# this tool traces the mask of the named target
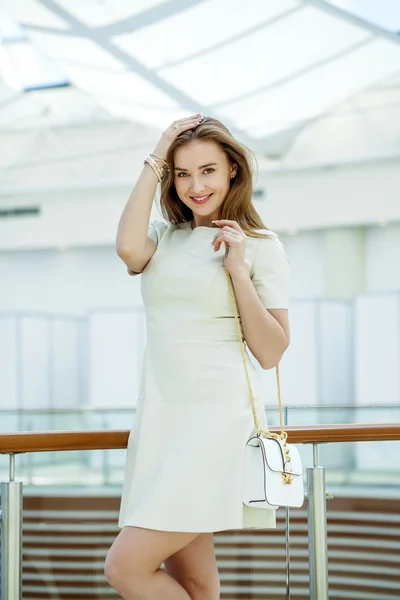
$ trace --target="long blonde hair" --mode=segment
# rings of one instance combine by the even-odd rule
[[[193,219],[193,211],[181,201],[177,193],[174,182],[174,154],[176,149],[194,140],[203,140],[216,142],[227,156],[229,163],[238,165],[236,176],[230,180],[230,188],[220,208],[220,219],[235,220],[248,236],[258,238],[266,235],[256,230],[267,230],[252,202],[253,178],[253,166],[257,164],[253,152],[234,138],[228,129],[220,121],[206,116],[203,121],[195,128],[182,132],[174,141],[169,148],[166,159],[169,168],[161,184],[160,206],[164,218],[172,224],[184,223]]]

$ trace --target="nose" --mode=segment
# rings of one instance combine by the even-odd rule
[[[201,195],[201,193],[204,193],[205,188],[203,179],[199,176],[193,176],[191,190],[191,195]]]

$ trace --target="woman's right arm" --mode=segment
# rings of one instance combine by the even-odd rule
[[[155,242],[151,238],[147,236],[152,205],[158,182],[157,176],[149,165],[145,164],[134,188],[131,193],[122,213],[118,227],[116,243],[116,250],[118,255],[125,263],[131,271],[138,273],[142,271],[153,255],[157,247]]]
[[[149,226],[151,210],[158,182],[157,176],[151,167],[146,163],[125,206],[120,219],[117,232],[116,245],[117,254],[125,263],[132,272],[141,273],[155,252],[158,245],[147,235]],[[165,160],[169,147],[174,139],[182,132],[199,124],[201,119],[200,114],[174,122],[163,134],[153,152]]]

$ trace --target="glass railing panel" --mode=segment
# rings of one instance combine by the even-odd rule
[[[85,599],[118,598],[104,578],[103,571],[106,554],[119,531],[117,524],[120,499],[119,493],[110,493],[109,489],[103,490],[61,490],[36,490],[34,494],[25,492],[24,503],[23,568],[23,598]],[[328,504],[328,547],[330,599],[396,600],[400,587],[400,544],[399,540],[400,514],[399,503],[388,499],[371,499],[351,497],[331,500]],[[285,512],[279,509],[276,530],[239,530],[215,533],[214,539],[223,599],[246,598],[250,600],[272,599],[280,600],[285,598]],[[308,575],[308,534],[306,509],[290,510],[291,600],[309,600]]]
[[[109,586],[103,575],[103,569],[106,553],[119,531],[117,525],[126,449],[77,452],[28,453],[15,456],[16,478],[24,482],[23,596],[25,600],[36,598],[69,599],[85,600],[89,598],[120,598]],[[222,581],[222,598],[273,599],[285,599],[285,535],[284,510],[278,513],[278,526],[276,530],[223,532],[215,534],[216,553]],[[134,422],[134,413],[102,411],[86,415],[87,421],[68,418],[76,429],[128,429]],[[51,422],[55,429],[68,429],[66,415],[54,415]],[[8,475],[8,457],[1,456],[0,480],[6,480]],[[300,550],[304,558],[306,552],[304,534]],[[303,565],[303,586],[307,580]],[[60,427],[58,418],[63,419]]]
[[[38,598],[75,598],[81,600],[85,598],[118,598],[104,578],[103,569],[106,553],[119,531],[117,524],[119,505],[119,495],[63,494],[59,491],[54,495],[49,491],[40,495],[25,494],[24,508],[23,563],[23,600]],[[399,587],[399,577],[398,504],[353,499],[330,501],[328,509],[328,533],[330,598],[396,599]],[[266,531],[256,530],[221,532],[215,534],[215,546],[222,587],[221,598],[276,599],[285,598],[284,578],[285,573],[284,514],[279,510],[277,530]],[[291,539],[291,600],[309,599],[308,579],[307,518],[304,510],[291,511],[290,535]]]
[[[394,600],[399,597],[400,577],[400,470],[394,457],[400,456],[400,441],[373,442],[318,444],[318,464],[325,467],[326,488],[335,498],[327,502],[327,524],[330,598],[381,600]],[[340,406],[334,407],[330,406],[308,407],[289,407],[286,412],[288,425],[300,425],[350,423],[400,423],[400,408],[396,406]],[[311,445],[300,448],[304,465],[312,465]],[[294,557],[292,565],[297,561]]]
[[[346,495],[338,496],[327,502],[327,525],[330,598],[364,598],[370,600],[394,600],[399,598],[400,582],[400,506],[399,499],[385,496],[384,489],[380,488],[379,495],[376,488],[370,490],[369,494],[362,494],[358,488],[348,487]]]
[[[325,467],[326,488],[335,498],[327,502],[327,520],[330,599],[341,598],[348,600],[355,598],[373,600],[394,600],[399,597],[400,580],[400,470],[394,457],[400,456],[400,441],[373,442],[318,444],[318,464]],[[400,423],[400,406],[321,406],[317,407],[289,407],[286,412],[288,425],[300,425],[350,423]],[[304,466],[312,466],[312,445],[300,447]],[[293,555],[290,568],[296,570],[297,558]]]
[[[107,551],[120,531],[117,525],[120,500],[120,490],[81,488],[72,489],[58,487],[42,489],[37,487],[25,490],[23,536],[23,600],[40,599],[112,600],[119,598],[106,581],[103,571]],[[245,598],[249,600],[273,599],[282,600],[286,597],[285,588],[285,532],[284,511],[278,510],[277,530],[241,530],[216,533],[214,538],[217,561],[221,579],[222,599]],[[301,529],[294,533],[292,552],[300,561],[295,573],[296,585],[299,590],[307,589],[307,547],[305,513],[301,516]],[[308,597],[303,593],[298,600]]]
[[[38,494],[25,493],[24,504],[23,545],[23,599],[28,600],[36,598],[56,600],[70,599],[83,600],[90,599],[115,600],[120,597],[109,585],[104,576],[104,563],[107,551],[118,532],[116,526],[118,498],[100,494],[88,495],[76,490],[72,494],[66,490],[56,492],[49,489]]]
[[[31,598],[80,598],[118,598],[105,581],[102,570],[107,550],[118,533],[117,522],[126,449],[76,452],[30,453],[16,456],[16,477],[24,482],[24,600]],[[399,469],[387,458],[400,456],[400,442],[362,443],[355,444],[319,444],[319,464],[326,467],[327,490],[334,493],[334,499],[328,502],[328,535],[330,598],[385,600],[398,598],[400,563],[400,519],[399,510],[400,478]],[[222,598],[275,599],[285,598],[285,535],[284,510],[278,510],[278,530],[265,531],[253,530],[215,533],[216,553],[222,581]],[[291,583],[291,600],[309,600],[308,579],[307,514],[305,508],[290,511]],[[134,413],[130,411],[90,411],[85,420],[74,420],[76,428],[89,429],[128,429],[134,423]],[[7,456],[1,456],[0,480],[5,481],[9,472]],[[376,415],[383,407],[368,407],[369,422],[378,422]],[[308,455],[302,460],[305,467],[312,465],[311,446],[301,448]],[[65,415],[58,414],[52,421],[55,429],[69,429],[58,422],[58,417],[65,420]],[[292,425],[295,417],[303,417],[304,406],[292,412]],[[388,414],[395,415],[395,409],[387,407]],[[329,408],[333,419],[335,409]]]
[[[286,524],[284,511],[280,508],[277,512],[277,530],[243,530],[220,532],[214,534],[214,541],[216,557],[221,581],[221,598],[232,600],[237,598],[254,600],[269,599],[285,600],[286,596],[285,580],[286,576],[285,568],[286,560],[285,540]],[[293,578],[293,584],[302,595],[297,597],[302,600],[308,597],[308,584],[307,565],[305,561],[307,554],[306,525],[303,530],[293,541],[292,548],[293,555],[299,558]]]

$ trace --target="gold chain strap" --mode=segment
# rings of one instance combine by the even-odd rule
[[[279,365],[276,366],[276,373],[278,400],[280,427],[280,434],[276,434],[269,431],[269,429],[263,429],[260,424],[254,398],[249,374],[247,364],[245,347],[244,346],[237,307],[236,300],[230,275],[226,267],[226,260],[228,251],[227,247],[224,258],[224,270],[227,278],[232,306],[235,319],[237,334],[240,345],[243,363],[248,387],[252,410],[254,422],[257,431],[257,435],[261,435],[270,438],[279,438],[285,442],[288,434],[284,431],[283,416],[283,412],[281,396],[280,382]]]

